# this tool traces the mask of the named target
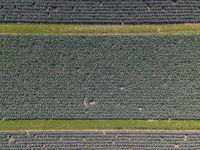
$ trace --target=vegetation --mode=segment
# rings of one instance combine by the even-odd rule
[[[74,25],[54,24],[23,24],[19,23],[17,24],[0,24],[0,33],[7,34],[200,34],[200,24],[178,24],[158,25]]]
[[[31,35],[2,35],[0,38],[0,46],[2,73],[3,74],[0,85],[2,91],[0,96],[1,102],[0,108],[1,112],[0,119],[10,120],[54,119],[170,119],[200,119],[198,96],[198,86],[200,82],[193,79],[199,79],[199,73],[198,67],[199,59],[199,46],[200,36],[140,36],[87,36],[83,35],[71,36],[45,36],[39,35],[35,36]]]
[[[168,130],[200,130],[200,120],[2,120],[0,123],[0,130],[65,130],[98,129],[145,129]],[[74,25],[52,24],[0,24],[0,33],[3,34],[200,34],[200,24],[189,24],[167,25]]]
[[[6,130],[98,130],[96,129],[105,130],[113,129],[111,130],[121,129],[125,129],[129,130],[136,129],[146,129],[167,130],[200,130],[200,120],[147,120],[7,120],[8,121],[4,120],[0,121],[0,129],[1,131]]]

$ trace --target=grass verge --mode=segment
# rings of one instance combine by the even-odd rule
[[[196,120],[7,120],[8,121],[4,120],[0,121],[0,129],[1,131],[8,130],[114,130],[123,129],[127,130],[138,129],[144,129],[165,130],[200,130],[200,120],[194,121]]]
[[[54,24],[32,24],[18,23],[12,24],[6,23],[8,24],[0,24],[0,33],[3,34],[200,34],[200,24],[176,24],[156,25],[74,25]]]

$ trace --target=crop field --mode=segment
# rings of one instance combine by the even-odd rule
[[[199,77],[200,67],[198,67],[200,58],[199,47],[200,36],[196,35],[162,35],[136,36],[132,35],[128,36],[106,36],[72,35],[59,36],[27,35],[0,35],[1,69],[1,80],[0,84],[1,92],[0,97],[2,100],[0,106],[0,118],[5,120],[12,119],[199,119],[200,114],[199,107]]]
[[[155,130],[149,131],[145,130],[125,131],[120,130],[108,131],[103,130],[101,131],[47,131],[49,132],[41,131],[32,131],[10,132],[0,132],[0,142],[1,148],[5,150],[12,149],[35,149],[33,150],[49,149],[108,149],[118,150],[125,149],[135,149],[139,150],[150,149],[158,150],[175,149],[180,149],[184,150],[193,149],[198,149],[200,146],[199,140],[200,136],[200,132],[186,131],[153,131]]]
[[[199,10],[200,2],[197,0],[165,0],[161,1],[155,0],[118,0],[114,1],[108,0],[81,0],[77,1],[67,0],[44,0],[40,1],[32,0],[24,1],[26,0],[1,0],[0,5],[0,22],[22,22],[45,23],[78,23],[103,24],[107,23],[112,24],[137,24],[146,23],[150,24],[161,23],[193,23],[200,22],[200,8]]]
[[[0,0],[0,150],[54,150],[58,149],[91,150],[95,149],[116,150],[170,150],[174,149],[189,150],[200,150],[200,144],[200,23],[200,0],[194,0],[71,0]]]
[[[116,25],[64,25],[24,24],[0,24],[0,118],[0,149],[4,150],[39,149],[137,149],[196,149],[200,147],[198,140],[200,127],[198,105],[199,93],[199,75],[200,70],[199,63],[199,38],[200,25],[196,24],[164,25],[126,25],[122,26]]]

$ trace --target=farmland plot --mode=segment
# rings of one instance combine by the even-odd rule
[[[101,119],[200,119],[200,113],[199,109],[200,105],[200,79],[199,75],[200,71],[200,36],[196,35],[176,35],[178,36],[162,35],[136,36],[132,35],[122,36],[118,35],[112,36],[67,35],[63,36],[37,35],[0,35],[0,119]]]
[[[17,22],[50,23],[80,23],[103,24],[107,23],[116,24],[126,24],[159,23],[193,23],[200,22],[200,1],[196,0],[164,0],[160,1],[156,0],[114,0],[116,1],[108,0],[78,0],[73,1],[69,0],[44,0],[40,1],[32,0],[0,0],[0,22]]]
[[[147,131],[143,130],[137,131],[122,131],[117,131],[33,131],[11,132],[0,132],[0,142],[1,148],[5,150],[10,149],[32,149],[36,150],[47,149],[116,149],[128,149],[147,150],[152,149],[156,150],[183,149],[185,150],[190,149],[198,149],[200,146],[199,140],[200,136],[200,132],[178,131]]]

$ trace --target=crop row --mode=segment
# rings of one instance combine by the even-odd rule
[[[6,150],[11,149],[15,150],[32,149],[36,150],[47,149],[116,149],[135,149],[140,150],[155,149],[159,150],[174,149],[198,149],[200,146],[199,140],[200,136],[199,132],[175,131],[144,131],[139,131],[41,131],[7,132],[0,132],[0,145],[2,149]]]
[[[79,35],[75,36],[71,35],[64,36],[14,35],[0,35],[0,118],[3,119],[170,119],[200,119],[200,75],[199,77],[200,69],[200,35],[154,36],[95,36]]]
[[[165,0],[161,1],[153,0],[119,0],[115,1],[107,0],[81,0],[77,1],[67,0],[63,1],[51,0],[44,0],[40,1],[30,0],[27,1],[23,0],[0,0],[0,22],[35,22],[58,23],[110,23],[127,24],[131,23],[135,24],[140,23],[181,23],[200,22],[200,2],[197,0]]]

